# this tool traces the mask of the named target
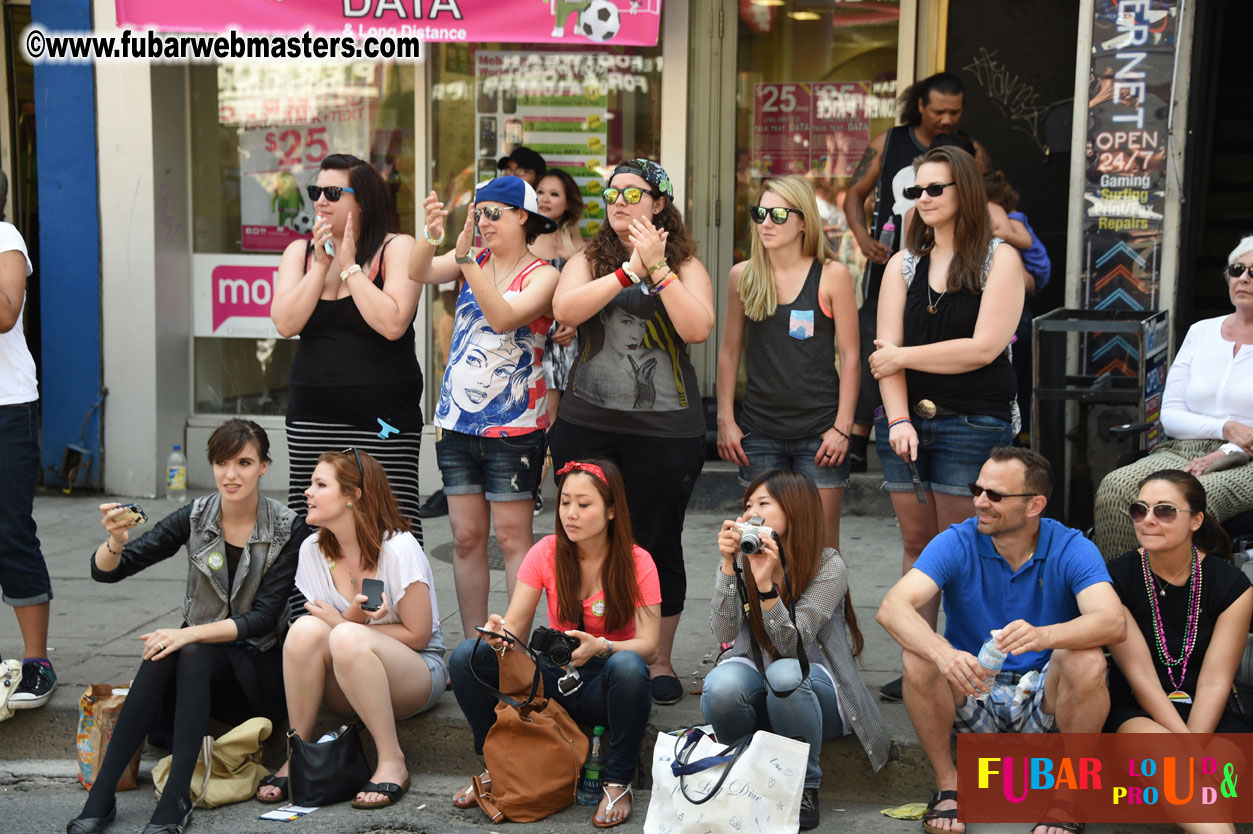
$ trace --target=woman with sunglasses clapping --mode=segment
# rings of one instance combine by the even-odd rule
[[[285,423],[290,456],[288,505],[305,514],[304,493],[321,452],[352,446],[370,450],[384,466],[401,510],[421,543],[418,472],[422,426],[422,374],[415,355],[414,320],[421,288],[407,280],[406,266],[414,238],[389,232],[391,210],[386,183],[369,163],[347,154],[331,154],[322,163],[315,183],[306,190],[316,213],[312,240],[299,239],[288,246],[280,262],[270,315],[282,337],[301,336],[290,372],[290,392]]]
[[[1015,406],[1016,380],[1007,349],[1021,313],[1025,290],[1020,256],[992,234],[984,183],[971,154],[952,146],[930,149],[915,162],[916,184],[904,192],[917,203],[918,221],[910,225],[904,247],[887,264],[878,305],[878,337],[868,363],[880,387],[884,405],[875,427],[879,453],[904,543],[903,573],[908,573],[924,547],[938,532],[975,514],[968,490],[994,447],[1010,444]],[[937,625],[939,594],[921,612],[933,629]],[[889,699],[900,700],[899,681],[893,681],[881,693]]]
[[[292,623],[283,647],[283,670],[290,727],[304,742],[315,740],[314,726],[321,704],[340,715],[357,715],[372,737],[379,756],[374,774],[352,801],[353,808],[377,808],[396,803],[409,788],[410,779],[394,722],[432,708],[445,690],[447,668],[430,563],[398,509],[383,468],[373,456],[356,448],[321,454],[306,492],[309,523],[321,529],[302,544],[294,582],[303,609]],[[287,799],[287,763],[275,775],[264,780],[256,796],[263,803],[279,802]],[[365,591],[368,580],[382,582],[381,595],[372,599]]]
[[[1246,574],[1231,563],[1231,539],[1206,511],[1206,491],[1195,476],[1179,470],[1162,470],[1145,477],[1128,512],[1140,547],[1112,560],[1108,566],[1113,585],[1123,604],[1128,639],[1109,648],[1115,663],[1109,670],[1110,712],[1104,731],[1126,733],[1166,732],[1203,734],[1253,731],[1249,717],[1232,697],[1233,679],[1245,650],[1253,608],[1253,590]],[[1231,824],[1183,825],[1185,832],[1235,832]]]
[[[718,444],[720,457],[740,466],[740,483],[745,486],[767,471],[778,469],[803,473],[819,487],[825,524],[824,545],[838,550],[841,505],[849,474],[848,448],[860,383],[857,312],[850,271],[836,260],[827,243],[812,187],[803,177],[789,176],[766,181],[749,215],[754,224],[750,259],[732,266],[728,283],[726,316],[718,363]],[[743,342],[748,335],[746,391],[738,421],[733,411]],[[836,368],[837,344],[840,372]]]
[[[632,159],[614,169],[603,194],[607,216],[596,237],[564,267],[553,302],[557,320],[577,326],[580,348],[549,439],[554,466],[588,456],[612,459],[623,469],[639,543],[656,561],[662,592],[660,649],[652,668],[654,701],[663,704],[676,703],[683,694],[671,661],[671,650],[687,591],[681,537],[687,505],[703,465],[705,424],[699,389],[688,346],[708,339],[714,324],[713,286],[674,203],[674,187],[663,168],[650,160]]]
[[[507,590],[513,594],[518,568],[532,544],[533,495],[544,463],[544,430],[548,425],[542,360],[552,319],[552,299],[559,272],[529,249],[538,235],[556,230],[557,222],[539,213],[534,188],[520,177],[505,176],[480,184],[454,250],[436,258],[433,251],[444,240],[446,209],[433,191],[425,201],[424,237],[414,248],[408,271],[413,282],[436,284],[464,279],[457,296],[450,352],[434,417],[440,431],[436,448],[454,539],[454,574],[464,635],[468,638],[487,617],[489,578],[487,539],[492,524],[504,558]],[[476,224],[486,248],[473,250]]]
[[[1220,523],[1253,508],[1253,466],[1249,462],[1253,449],[1253,334],[1253,235],[1245,236],[1230,253],[1223,277],[1234,309],[1233,313],[1199,321],[1191,326],[1170,368],[1161,402],[1161,425],[1169,439],[1155,447],[1150,454],[1131,464],[1115,470],[1103,479],[1096,494],[1094,542],[1108,559],[1134,545],[1133,531],[1124,514],[1127,503],[1134,499],[1138,483],[1151,471],[1170,468],[1184,470],[1198,477],[1208,496],[1207,514]]]

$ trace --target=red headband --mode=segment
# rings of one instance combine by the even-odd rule
[[[560,477],[566,475],[572,472],[584,472],[598,478],[608,486],[608,482],[603,470],[599,465],[592,464],[575,461],[569,461],[555,473]]]

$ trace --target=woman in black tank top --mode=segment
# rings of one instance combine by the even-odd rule
[[[323,161],[315,183],[307,188],[318,217],[311,241],[300,239],[287,246],[280,263],[270,315],[282,336],[301,336],[291,370],[286,424],[290,463],[288,504],[303,517],[306,511],[304,493],[321,453],[352,447],[368,450],[383,464],[399,506],[421,543],[418,473],[422,424],[422,375],[416,356],[413,323],[421,289],[406,278],[413,237],[388,233],[388,190],[376,170],[364,160],[345,154],[331,154]]]
[[[725,325],[719,355],[717,378],[719,455],[739,466],[744,485],[773,468],[803,473],[818,485],[825,521],[825,545],[838,549],[841,505],[849,474],[848,447],[859,389],[857,312],[850,273],[827,246],[813,190],[803,177],[789,176],[767,181],[749,215],[754,224],[750,259],[732,266],[728,287]],[[733,410],[744,336],[748,336],[746,392],[738,421]],[[841,374],[834,365],[837,341]]]
[[[1017,385],[1006,351],[1020,316],[1024,295],[1023,267],[1016,251],[992,237],[985,187],[970,153],[955,147],[939,147],[926,152],[916,165],[916,185],[905,195],[916,200],[918,219],[908,229],[905,249],[889,260],[879,297],[877,350],[869,356],[870,369],[879,381],[885,412],[876,423],[877,444],[905,545],[903,572],[908,572],[923,548],[941,530],[975,515],[969,491],[993,447],[1010,443],[1011,411]],[[936,625],[939,596],[922,612],[932,627]]]

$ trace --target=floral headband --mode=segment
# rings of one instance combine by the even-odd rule
[[[621,173],[634,174],[643,178],[660,194],[670,200],[674,200],[674,193],[671,181],[665,170],[658,164],[650,160],[636,158],[625,162],[615,168],[609,179],[611,181],[616,174]]]
[[[560,468],[556,473],[557,477],[561,477],[573,472],[583,472],[598,478],[608,486],[608,482],[603,470],[600,466],[593,464],[585,463],[577,461],[570,461]]]

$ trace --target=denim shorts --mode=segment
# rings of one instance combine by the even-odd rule
[[[912,418],[919,440],[916,467],[924,489],[943,494],[965,496],[969,494],[968,485],[976,480],[992,449],[1011,442],[1011,426],[1009,421],[986,415],[953,415],[930,419]],[[907,463],[890,447],[888,423],[885,417],[879,417],[875,422],[876,446],[884,467],[884,488],[890,492],[912,492],[914,488]]]
[[[488,501],[534,500],[533,491],[541,475],[545,448],[544,430],[513,436],[485,437],[441,429],[436,445],[437,463],[442,475],[444,492],[449,495],[485,493]]]
[[[814,460],[822,441],[821,435],[791,440],[776,438],[757,431],[752,431],[742,436],[741,445],[749,461],[749,466],[739,466],[739,481],[741,486],[746,487],[758,476],[774,469],[790,471],[809,477],[819,489],[840,489],[847,487],[850,470],[850,461],[847,454],[842,464],[831,466],[818,466]]]
[[[447,663],[438,655],[433,652],[422,651],[417,652],[426,665],[430,674],[431,684],[430,693],[426,702],[409,715],[397,717],[401,720],[405,720],[428,710],[435,706],[448,687],[449,679],[449,672]]]

